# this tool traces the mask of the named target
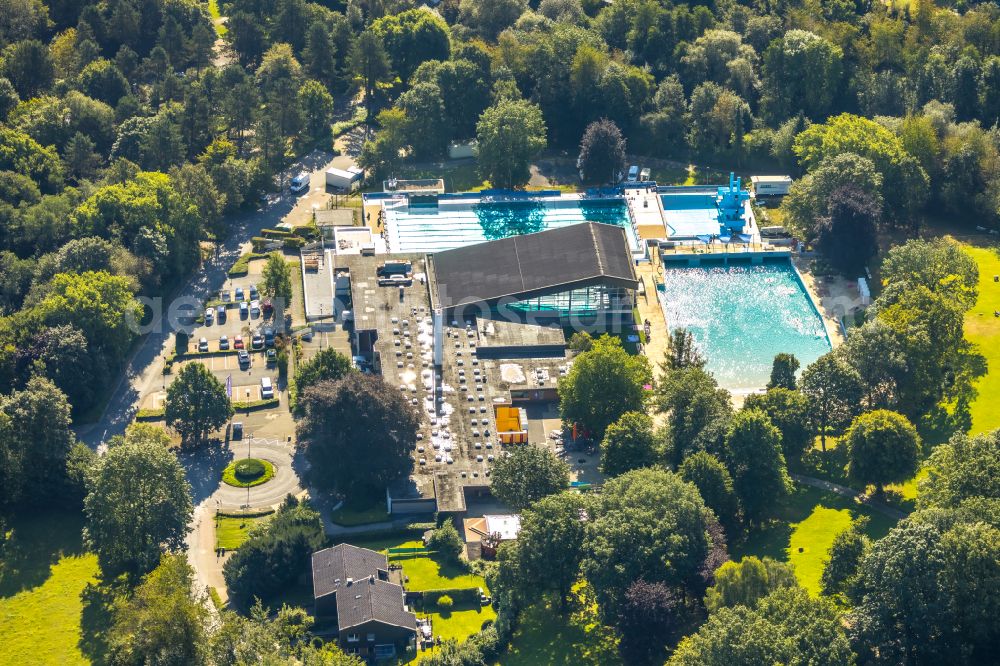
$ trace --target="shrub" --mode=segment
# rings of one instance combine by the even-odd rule
[[[452,597],[448,595],[443,595],[437,599],[437,605],[440,609],[444,610],[448,610],[452,608],[454,604]]]
[[[459,562],[464,545],[460,535],[452,522],[449,520],[433,531],[429,540],[429,546],[433,549],[438,551],[443,557],[452,562]]]
[[[274,467],[270,462],[257,459],[241,459],[230,463],[223,471],[223,482],[231,486],[244,488],[257,486],[271,479],[274,474]]]

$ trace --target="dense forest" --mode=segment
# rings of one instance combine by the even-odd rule
[[[581,340],[573,382],[592,362],[594,396],[613,379],[633,388],[592,430],[602,434],[609,482],[596,497],[564,492],[564,472],[551,459],[526,460],[552,488],[500,490],[523,512],[524,535],[483,570],[501,609],[496,622],[461,645],[447,644],[425,664],[494,664],[534,603],[546,596],[560,615],[584,580],[603,624],[614,629],[628,663],[715,664],[988,664],[1000,649],[1000,532],[997,525],[999,433],[969,437],[968,407],[985,364],[963,335],[963,318],[976,302],[979,276],[973,260],[947,241],[913,241],[888,250],[884,238],[914,235],[930,220],[980,230],[1000,229],[1000,9],[996,2],[813,0],[674,2],[670,0],[327,0],[84,0],[0,0],[0,538],[10,513],[46,503],[79,508],[90,520],[87,538],[121,597],[108,638],[111,663],[249,663],[356,664],[336,649],[312,646],[306,613],[287,607],[271,617],[259,604],[207,619],[205,598],[191,595],[192,573],[178,552],[193,512],[180,467],[161,428],[134,426],[102,457],[76,441],[72,427],[93,420],[115,386],[147,312],[138,297],[164,297],[194,273],[241,213],[284,185],[278,174],[308,151],[333,149],[333,117],[356,119],[360,163],[373,181],[445,159],[450,144],[476,141],[481,179],[496,187],[523,187],[535,157],[589,155],[597,135],[637,156],[731,169],[790,173],[797,179],[779,213],[792,232],[817,246],[833,267],[852,279],[881,260],[881,294],[846,344],[796,375],[798,361],[778,358],[770,388],[737,411],[680,330],[648,403],[653,368],[605,340]],[[789,469],[829,430],[851,442],[850,479],[876,487],[911,478],[934,445],[915,511],[879,541],[854,528],[837,536],[818,597],[799,588],[790,569],[765,557],[728,562],[729,548],[772,517],[776,500],[790,494]],[[251,583],[281,589],[289,570],[324,541],[319,516],[291,500],[230,569]],[[117,492],[132,473],[163,499],[163,520],[139,535]],[[559,388],[572,422],[588,419],[588,402],[573,403],[569,380]],[[670,421],[665,432],[655,432],[647,408]],[[588,184],[604,184],[615,170],[596,169]]]

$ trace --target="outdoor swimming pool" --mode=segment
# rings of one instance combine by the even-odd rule
[[[483,202],[464,200],[444,200],[428,205],[401,203],[397,208],[387,204],[385,211],[390,252],[436,252],[498,239],[591,221],[617,225],[625,228],[630,247],[635,251],[640,249],[624,201],[620,199],[573,199],[554,198],[511,201]]]
[[[661,199],[670,237],[693,238],[700,235],[718,235],[721,231],[719,216],[715,195],[708,193],[694,193],[688,194],[671,193],[661,195]]]
[[[738,392],[760,389],[767,385],[774,355],[781,352],[794,354],[803,368],[831,349],[823,323],[790,262],[782,260],[760,265],[705,266],[690,268],[664,268],[664,284],[659,296],[664,301],[668,326],[689,328],[708,362],[707,367],[722,387]]]

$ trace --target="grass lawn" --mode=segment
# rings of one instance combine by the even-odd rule
[[[77,514],[52,512],[26,515],[15,520],[0,563],[0,624],[3,628],[3,639],[0,643],[0,664],[89,664],[96,655],[83,653],[80,643],[87,623],[91,626],[87,632],[104,630],[96,618],[87,614],[82,594],[87,584],[96,582],[99,569],[96,556],[85,552],[81,542],[82,517]],[[88,639],[87,644],[92,647],[97,643]]]
[[[764,528],[755,529],[744,542],[731,547],[731,556],[735,561],[746,555],[765,556],[793,564],[800,584],[814,595],[819,593],[821,574],[834,538],[860,516],[867,516],[871,519],[865,532],[874,539],[881,538],[895,525],[895,521],[841,496],[810,487],[796,486],[795,492],[780,506],[777,519]]]
[[[380,522],[389,520],[389,516],[384,498],[371,505],[353,505],[348,502],[344,502],[341,507],[332,512],[331,519],[334,523],[344,526],[353,526]]]
[[[518,629],[514,633],[509,651],[498,662],[501,666],[570,665],[614,666],[623,663],[617,651],[618,640],[614,630],[601,624],[598,618],[596,603],[585,587],[578,585],[575,590],[577,595],[567,616],[560,614],[558,607],[549,600],[542,601],[523,611]]]
[[[495,620],[496,614],[492,606],[481,607],[476,603],[468,603],[464,604],[458,604],[447,613],[443,613],[439,611],[429,612],[416,612],[418,618],[431,617],[434,636],[440,636],[442,640],[453,639],[460,643],[481,630],[485,622]]]
[[[225,36],[228,30],[225,22],[219,21],[221,14],[218,2],[218,0],[208,0],[208,12],[214,23],[217,36],[221,38]]]
[[[994,316],[994,311],[1000,310],[1000,283],[994,282],[993,276],[1000,275],[1000,247],[976,247],[966,244],[965,249],[976,260],[979,270],[979,295],[977,304],[965,316],[965,332],[967,339],[978,346],[977,351],[986,358],[988,371],[976,384],[979,394],[971,406],[973,434],[991,431],[1000,427],[1000,320]]]
[[[435,554],[428,556],[422,555],[414,557],[406,556],[391,556],[391,562],[402,565],[404,574],[409,579],[405,586],[408,590],[421,591],[457,588],[472,588],[481,587],[485,590],[489,589],[481,576],[469,573],[461,566],[446,562]],[[422,540],[397,536],[366,540],[349,540],[349,544],[382,552],[389,548],[423,548]]]
[[[224,548],[228,550],[238,549],[247,538],[250,529],[261,522],[270,518],[270,514],[265,515],[247,516],[235,516],[219,515],[216,519],[216,548]]]
[[[440,178],[444,180],[445,187],[447,192],[457,192],[476,191],[488,187],[488,183],[483,180],[478,171],[478,165],[476,160],[471,160],[448,161],[439,163],[409,164],[403,163],[397,170],[396,176],[400,179],[413,179]]]

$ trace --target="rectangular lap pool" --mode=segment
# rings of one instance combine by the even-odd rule
[[[630,220],[624,201],[619,198],[593,199],[558,198],[484,202],[466,199],[449,200],[443,199],[427,205],[402,202],[385,206],[385,222],[390,252],[436,252],[498,239],[591,221],[617,225],[625,228],[630,247],[636,252],[641,249]]]
[[[704,266],[687,268],[664,268],[664,283],[659,294],[664,303],[669,328],[684,327],[691,331],[708,362],[707,366],[721,386],[735,392],[746,392],[764,388],[768,381],[774,356],[781,352],[794,354],[803,368],[831,349],[823,322],[791,263],[785,259],[759,265]]]
[[[719,220],[719,211],[714,193],[692,193],[688,194],[670,193],[661,195],[661,200],[670,238],[694,238],[700,235],[718,235],[723,230]]]

